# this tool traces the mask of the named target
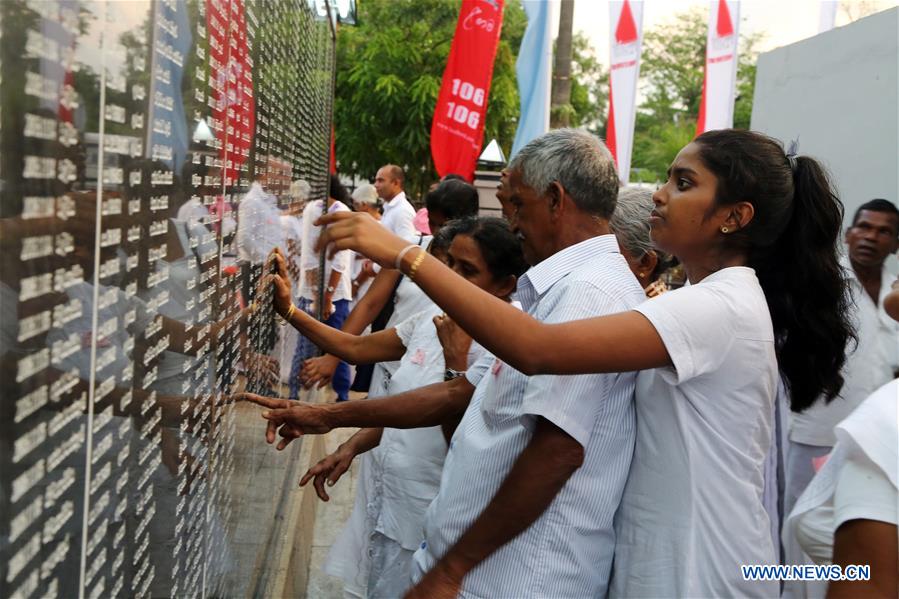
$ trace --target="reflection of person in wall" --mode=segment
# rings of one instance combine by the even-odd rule
[[[311,187],[308,182],[302,179],[297,179],[290,184],[287,194],[289,205],[280,218],[284,243],[283,251],[287,261],[287,271],[294,287],[298,287],[300,283],[301,260],[303,229],[303,215],[306,204],[311,194]],[[280,366],[279,371],[280,382],[287,384],[289,380],[291,366],[291,358],[297,343],[298,334],[294,327],[279,327],[278,336],[278,342],[272,355],[277,357]]]
[[[347,204],[351,201],[348,193],[336,175],[331,175],[326,208],[321,199],[308,203],[304,211],[301,262],[301,273],[297,305],[300,310],[318,316],[328,325],[337,329],[341,328],[349,312],[349,303],[352,298],[351,281],[353,251],[344,251],[325,257],[323,277],[320,271],[320,254],[314,249],[322,229],[313,224],[322,213],[350,212]],[[304,336],[300,335],[293,358],[290,376],[290,398],[297,398],[300,386],[299,376],[303,362],[317,353],[317,347]],[[339,401],[347,401],[350,384],[349,366],[342,361],[338,366],[332,380],[332,385]],[[319,293],[320,281],[324,284],[324,291]],[[323,298],[319,311],[318,299]]]
[[[157,512],[148,525],[150,544],[149,555],[156,572],[150,594],[166,596],[173,548],[164,541],[172,536],[172,509],[165,509],[166,502],[179,500],[173,492],[166,492],[177,470],[177,446],[166,444],[166,430],[150,423],[158,413],[164,426],[181,424],[184,403],[196,409],[198,398],[185,395],[178,387],[167,388],[157,375],[157,383],[146,383],[145,375],[155,367],[163,375],[166,357],[153,358],[149,348],[168,336],[168,353],[194,354],[209,341],[214,350],[218,332],[226,323],[213,323],[201,337],[199,329],[162,314],[168,310],[172,296],[157,309],[136,296],[135,276],[144,284],[148,273],[131,260],[149,240],[145,237],[128,243],[126,232],[139,219],[160,221],[159,215],[151,216],[146,212],[135,215],[103,216],[103,232],[122,228],[123,244],[100,248],[99,286],[95,284],[95,252],[96,192],[72,192],[67,195],[74,203],[74,215],[65,220],[45,218],[46,222],[3,219],[0,229],[15,244],[24,237],[63,231],[72,235],[72,249],[65,258],[51,258],[49,272],[58,267],[80,270],[84,279],[50,295],[54,307],[76,308],[69,317],[55,319],[50,331],[22,342],[16,339],[18,324],[15,318],[4,319],[1,364],[13,367],[24,356],[47,348],[72,348],[56,352],[51,366],[11,391],[16,398],[44,383],[53,386],[66,379],[74,386],[12,430],[31,430],[40,422],[51,423],[67,412],[74,419],[19,462],[24,467],[48,459],[69,437],[84,438],[86,399],[91,376],[95,374],[94,435],[95,462],[91,481],[85,481],[86,448],[83,444],[54,469],[54,474],[72,469],[76,487],[92,482],[108,468],[115,474],[97,488],[94,503],[108,491],[110,500],[90,530],[91,535],[104,524],[110,527],[103,543],[109,543],[118,525],[133,530],[142,513],[137,508],[146,490],[137,486],[147,472]],[[73,543],[74,555],[68,555],[59,567],[60,591],[76,588],[78,572],[77,543]],[[74,518],[44,543],[51,548],[68,534],[80,539],[81,518]],[[23,276],[35,273],[22,270],[2,288],[4,309]],[[186,433],[198,438],[201,434],[196,420],[187,423]],[[75,513],[82,513],[81,493],[73,494]],[[168,283],[159,282],[149,293],[153,298]],[[154,167],[147,163],[141,174],[148,178]],[[158,246],[166,237],[156,236],[152,245]],[[149,457],[139,464],[138,457],[146,450]],[[106,572],[114,561],[112,554],[102,572]],[[176,260],[167,251],[165,260]],[[144,511],[151,503],[143,502]],[[47,483],[57,480],[48,476]]]
[[[202,414],[191,411],[187,414],[189,432],[181,432],[181,422],[166,422],[161,429],[162,467],[151,476],[157,507],[156,525],[151,530],[152,540],[149,553],[158,573],[163,574],[177,567],[185,571],[186,552],[175,555],[179,539],[185,544],[198,542],[205,535],[220,549],[206,562],[210,572],[224,572],[231,558],[217,504],[205,505],[206,497],[194,482],[199,472],[207,467],[206,448],[209,428]],[[168,230],[164,237],[166,254],[152,263],[150,276],[155,280],[139,293],[142,300],[148,301],[162,291],[168,293],[168,300],[157,309],[159,314],[189,326],[204,326],[212,323],[214,296],[209,294],[218,283],[218,238],[209,228],[198,222],[172,217],[185,214],[183,198],[196,195],[189,176],[181,179],[181,187],[169,196],[168,208],[154,213],[152,221],[168,218]],[[198,357],[167,349],[159,356],[155,380],[147,389],[168,396],[186,396],[181,404],[195,402],[208,393],[215,393],[211,353]],[[277,367],[271,357],[251,353],[246,334],[236,327],[230,342],[238,346],[241,356],[249,371],[263,377]],[[205,523],[186,520],[186,513],[179,514],[177,507],[181,503],[206,512]],[[173,590],[168,576],[160,576],[151,588],[154,596],[172,595]]]
[[[238,207],[238,223],[236,236],[237,254],[241,272],[242,282],[241,291],[245,303],[249,303],[252,299],[255,281],[259,280],[263,265],[270,251],[281,244],[280,213],[277,207],[277,198],[267,191],[268,179],[266,174],[258,172],[249,190],[240,201]]]

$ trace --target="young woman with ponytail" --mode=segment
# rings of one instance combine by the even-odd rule
[[[672,163],[666,184],[653,195],[652,236],[656,246],[680,258],[691,284],[649,300],[631,312],[557,325],[543,324],[462,282],[437,261],[408,250],[398,264],[405,273],[415,264],[415,282],[470,335],[507,364],[531,375],[640,371],[636,390],[637,440],[628,481],[616,519],[616,549],[610,593],[616,596],[777,596],[777,581],[745,581],[741,565],[777,563],[762,499],[764,460],[770,444],[776,386],[780,374],[791,393],[793,410],[802,410],[822,394],[831,399],[840,391],[845,348],[853,333],[847,321],[846,296],[836,247],[843,211],[822,167],[814,159],[786,154],[777,141],[752,131],[723,130],[704,133],[685,147]],[[351,215],[328,216],[324,244],[357,250],[386,266],[392,266],[406,243],[380,231],[374,222]]]

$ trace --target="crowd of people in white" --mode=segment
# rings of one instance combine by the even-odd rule
[[[261,269],[269,255],[274,306],[298,335],[289,372],[283,371],[294,399],[300,386],[332,384],[339,402],[319,405],[249,393],[242,398],[266,406],[267,440],[282,449],[297,437],[344,427],[362,428],[335,452],[310,469],[300,484],[312,483],[322,500],[358,455],[363,457],[355,508],[331,553],[325,570],[343,579],[348,597],[566,597],[855,596],[862,591],[894,596],[897,585],[897,405],[899,401],[899,283],[884,266],[899,247],[899,208],[883,198],[861,204],[844,233],[842,205],[818,161],[786,152],[778,142],[760,134],[734,130],[706,132],[681,150],[658,191],[620,189],[612,156],[593,135],[561,128],[534,140],[512,159],[496,192],[506,219],[477,217],[477,191],[465,181],[445,180],[427,195],[429,235],[414,230],[414,211],[402,192],[402,170],[389,165],[353,194],[354,212],[335,178],[327,201],[308,202],[301,216],[278,214],[283,232],[260,236],[246,210],[263,200],[249,192],[238,212],[237,238],[242,260]],[[741,566],[804,563],[870,564],[870,580],[753,580]],[[375,364],[365,401],[345,401],[350,384],[346,363]],[[245,226],[256,239],[287,239],[275,252],[254,251],[241,240]],[[688,282],[671,291],[659,281],[676,260]],[[325,285],[321,321],[316,315],[311,272]]]

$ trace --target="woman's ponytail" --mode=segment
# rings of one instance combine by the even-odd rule
[[[748,253],[748,265],[755,269],[767,300],[775,334],[779,367],[790,392],[792,409],[797,412],[806,409],[822,396],[827,402],[837,396],[843,384],[842,370],[847,345],[855,335],[848,318],[850,303],[846,277],[838,259],[837,245],[842,224],[843,208],[823,167],[814,159],[803,156],[786,155],[777,140],[754,132],[734,130],[706,132],[697,138],[702,160],[718,179],[717,202],[724,205],[748,200],[755,207],[755,217],[746,228],[731,236],[731,243],[738,244]]]
[[[837,245],[843,220],[843,209],[826,172],[814,158],[800,156],[795,159],[793,209],[785,229],[756,269],[767,298],[774,328],[779,338],[778,364],[789,388],[792,411],[801,412],[822,396],[826,402],[836,397],[843,385],[842,371],[847,346],[854,333],[848,319],[850,298],[845,274],[838,258]]]

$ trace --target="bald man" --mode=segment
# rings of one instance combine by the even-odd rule
[[[389,164],[380,168],[377,172],[374,184],[380,198],[384,201],[382,225],[395,234],[406,239],[412,240],[419,237],[412,222],[415,216],[415,210],[407,199],[403,190],[404,184],[404,172],[398,165]]]

